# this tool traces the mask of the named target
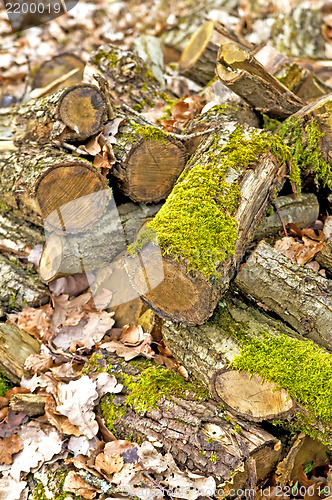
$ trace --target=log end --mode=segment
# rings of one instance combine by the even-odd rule
[[[62,53],[42,63],[35,72],[32,84],[32,89],[47,87],[57,80],[74,70],[78,70],[74,74],[63,81],[51,87],[49,93],[53,93],[67,86],[71,86],[80,83],[83,78],[83,74],[85,66],[85,62],[79,57],[71,53]]]
[[[214,22],[210,20],[202,25],[193,35],[184,49],[181,56],[179,63],[179,71],[182,72],[190,67],[192,67],[199,58],[204,51],[206,47],[210,40],[212,32],[214,28]]]

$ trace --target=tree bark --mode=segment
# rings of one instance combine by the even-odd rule
[[[6,212],[0,211],[0,251],[17,254],[28,254],[27,249],[44,242],[45,237],[40,227],[30,224],[26,221],[17,217],[10,212]]]
[[[106,201],[103,191],[107,188],[105,179],[90,162],[62,152],[53,148],[46,148],[42,150],[32,147],[28,149],[22,149],[11,154],[3,154],[0,158],[0,194],[1,202],[15,209],[34,222],[47,224],[49,229],[65,230],[69,232],[77,232],[91,225],[100,217],[103,212]],[[81,198],[76,203],[75,200]]]
[[[185,167],[186,157],[186,149],[182,142],[173,138],[166,131],[147,125],[136,117],[133,119],[129,116],[125,123],[121,126],[116,136],[116,144],[112,144],[117,163],[111,172],[120,190],[134,201],[146,203],[156,203],[166,198],[171,191],[175,182]]]
[[[332,240],[330,239],[323,248],[317,255],[315,258],[316,261],[332,275]]]
[[[299,111],[304,105],[301,99],[288,90],[288,89],[268,72],[249,52],[242,49],[235,43],[229,42],[221,45],[218,55],[218,62],[216,72],[221,82],[239,95],[255,109],[274,118],[283,119]]]
[[[43,144],[49,143],[55,140],[63,141],[68,140],[83,140],[98,132],[102,129],[106,116],[106,102],[103,93],[94,85],[82,83],[59,91],[48,96],[37,99],[32,99],[15,109],[12,124],[15,143],[19,145],[28,142]]]
[[[185,467],[192,473],[213,476],[220,487],[243,488],[248,480],[248,463],[251,458],[256,466],[257,480],[262,481],[271,470],[281,455],[281,443],[273,436],[254,424],[246,424],[229,416],[219,408],[216,402],[210,399],[197,400],[189,386],[187,392],[184,385],[182,396],[176,396],[169,393],[158,401],[156,407],[139,411],[135,405],[127,406],[125,399],[131,392],[124,381],[124,390],[114,397],[111,405],[120,416],[113,421],[113,431],[119,439],[131,435],[133,439],[147,439],[158,445],[160,449],[171,453],[179,466]],[[151,369],[153,365],[148,366],[137,361],[134,366],[123,362],[115,356],[99,350],[107,364],[111,363],[115,374],[124,374],[130,377],[132,382],[140,384],[146,368]],[[108,417],[107,405],[104,405],[103,415],[107,422]],[[166,378],[169,371],[161,368]]]
[[[20,310],[27,306],[40,306],[49,302],[49,295],[47,289],[40,281],[37,275],[30,272],[23,267],[18,261],[14,262],[10,260],[5,256],[0,254],[0,317],[6,312],[13,310]]]
[[[106,208],[105,212],[92,228],[84,232],[71,235],[64,233],[52,232],[48,237],[44,247],[39,266],[39,274],[42,281],[49,282],[64,276],[97,270],[111,264],[114,258],[127,249],[127,245],[133,242],[136,234],[142,224],[157,213],[161,205],[146,206],[142,205],[137,206],[132,203],[127,203],[117,207],[111,202],[111,208]]]
[[[24,365],[25,361],[29,355],[38,353],[40,348],[39,342],[23,330],[12,324],[0,323],[0,369],[15,383],[19,383],[24,373]]]
[[[260,301],[277,314],[300,334],[331,350],[332,348],[332,282],[311,270],[297,264],[292,263],[290,259],[281,254],[262,241],[240,270],[235,280],[236,285],[245,293]]]
[[[186,169],[176,184],[172,193],[152,223],[147,225],[158,238],[163,258],[164,278],[158,286],[150,281],[151,291],[143,294],[143,299],[152,309],[163,317],[191,325],[203,323],[212,313],[218,301],[226,289],[233,274],[272,198],[274,191],[279,189],[283,182],[285,166],[281,158],[277,158],[270,151],[268,136],[266,136],[259,154],[255,141],[260,136],[253,129],[235,130],[236,124],[228,123],[218,133],[205,139],[187,165]],[[148,275],[158,274],[161,265],[159,260],[158,245],[148,245],[142,252],[144,264]],[[140,255],[128,262],[127,269],[135,287],[140,291],[146,287],[145,274],[138,260]],[[238,157],[233,167],[231,158],[234,153]],[[248,152],[253,155],[250,161],[244,159]],[[144,237],[149,240],[148,230],[142,237],[144,245]]]

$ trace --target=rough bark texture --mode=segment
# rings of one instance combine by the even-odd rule
[[[87,84],[79,84],[77,86],[62,90],[48,96],[35,99],[31,99],[24,104],[15,109],[12,123],[14,138],[15,142],[19,145],[23,143],[30,142],[42,144],[48,143],[54,140],[82,140],[101,130],[106,117],[106,104],[105,99],[98,87]]]
[[[0,210],[0,251],[7,251],[16,254],[20,253],[24,254],[28,246],[32,247],[36,245],[44,242],[45,238],[43,232],[40,227],[29,223],[23,219],[18,218],[10,212],[5,212]]]
[[[76,232],[83,229],[97,220],[103,212],[106,200],[102,193],[106,188],[106,183],[105,179],[90,162],[62,152],[53,148],[46,148],[42,150],[35,148],[29,148],[10,154],[3,154],[0,158],[0,196],[2,203],[20,211],[25,216],[40,224],[47,218],[48,227],[71,232]],[[82,199],[75,202],[78,197]],[[101,192],[99,197],[97,192]]]
[[[221,45],[218,55],[217,74],[222,83],[239,95],[255,109],[268,115],[275,118],[283,119],[295,113],[305,105],[302,100],[292,93],[266,70],[264,66],[260,64],[250,52],[245,51],[236,44],[230,42]]]
[[[171,191],[174,184],[184,168],[186,160],[186,149],[182,143],[161,130],[141,123],[136,120],[128,119],[125,124],[121,126],[116,137],[117,142],[112,146],[116,157],[117,163],[111,172],[121,190],[134,201],[146,203],[157,202],[166,198]]]
[[[318,254],[315,259],[317,262],[331,274],[332,274],[332,240],[330,239],[320,252]]]
[[[157,402],[156,407],[140,411],[135,410],[135,404],[132,408],[125,403],[126,395],[131,392],[125,386],[123,392],[113,398],[111,406],[120,416],[113,421],[114,430],[119,438],[130,435],[134,438],[148,439],[154,442],[160,443],[161,450],[170,452],[180,466],[184,466],[191,472],[205,475],[212,475],[216,480],[218,485],[232,484],[232,487],[239,488],[244,487],[248,478],[247,461],[252,458],[256,466],[258,481],[262,480],[271,470],[281,454],[281,443],[270,434],[253,424],[249,425],[239,420],[230,418],[225,412],[221,412],[216,402],[210,399],[199,401],[192,390],[186,391],[185,384],[181,396],[171,395],[172,391]],[[106,354],[107,363],[111,363],[114,374],[120,373],[128,375],[139,384],[146,367],[146,362],[140,369],[140,362],[135,362],[135,368],[112,355]],[[107,406],[104,406],[103,414],[107,421]],[[236,426],[239,432],[235,431]]]
[[[188,324],[201,324],[210,316],[222,294],[226,289],[239,261],[252,237],[271,200],[274,191],[279,189],[282,184],[286,166],[272,154],[267,144],[264,154],[254,156],[253,163],[240,165],[241,160],[237,160],[235,167],[230,166],[227,159],[230,152],[238,151],[240,156],[246,149],[242,142],[244,135],[249,141],[247,145],[252,154],[255,147],[249,138],[257,137],[252,130],[247,130],[234,138],[226,156],[223,148],[237,124],[229,123],[217,134],[206,138],[198,148],[165,204],[151,224],[151,228],[156,231],[163,256],[164,278],[162,282],[143,296],[143,300],[155,311],[163,317]],[[135,287],[140,290],[145,287],[145,275],[137,259],[133,257],[132,266],[128,261],[128,270]],[[153,245],[149,245],[143,257],[148,274],[157,273],[161,265]],[[211,186],[204,199],[200,199],[200,189],[205,189],[210,182]],[[205,260],[212,269],[199,270],[200,260]],[[214,184],[218,186],[218,191],[207,208]],[[215,228],[215,220],[223,220],[224,227]],[[223,238],[212,244],[209,238],[214,236]],[[209,236],[196,235],[203,227]],[[192,260],[184,258],[184,251],[193,256]],[[232,240],[232,233],[234,237],[234,247],[227,248]],[[223,255],[214,256],[216,251],[223,251]],[[184,234],[179,242],[179,232]],[[230,198],[223,198],[226,192]],[[212,211],[216,211],[215,216],[211,215]],[[206,247],[202,238],[206,238]]]
[[[301,335],[310,339],[327,348],[332,349],[332,282],[322,277],[313,271],[297,264],[292,263],[290,259],[284,256],[265,243],[261,242],[237,275],[235,282],[243,292],[252,296],[263,303],[275,312]]]
[[[28,271],[17,261],[13,262],[6,257],[0,254],[0,315],[3,316],[5,311],[14,310],[20,310],[27,306],[41,306],[49,301],[49,297],[47,289],[40,281],[37,275]]]
[[[318,219],[319,213],[319,204],[316,196],[312,193],[304,193],[295,198],[293,195],[289,196],[281,196],[275,199],[275,204],[279,211],[281,218],[285,224],[290,223],[295,223],[301,228],[307,227],[314,223]],[[255,239],[260,240],[266,237],[276,234],[283,229],[280,219],[275,209],[271,215],[265,217],[255,233]]]
[[[0,323],[0,369],[15,383],[19,383],[24,373],[24,369],[23,369],[26,358],[31,354],[35,354],[39,352],[40,347],[39,342],[32,337],[27,333],[16,326],[11,324]]]
[[[68,275],[100,269],[110,264],[115,257],[127,249],[127,245],[133,242],[137,231],[144,222],[156,214],[161,205],[148,206],[143,204],[138,206],[130,202],[117,207],[112,202],[111,209],[107,208],[105,212],[92,228],[84,232],[73,235],[61,234],[54,232],[49,235],[45,244],[39,266],[39,273],[42,280],[47,282]]]

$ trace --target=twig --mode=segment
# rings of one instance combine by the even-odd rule
[[[79,70],[79,68],[74,68],[74,69],[61,76],[57,79],[51,82],[51,83],[44,87],[36,88],[30,92],[31,99],[32,98],[37,98],[41,97],[45,95],[55,87],[60,84],[64,82],[71,77],[76,74]]]
[[[79,155],[83,155],[87,156],[89,154],[88,152],[83,150],[68,143],[63,141],[61,141],[55,140],[51,142],[57,146],[61,146],[65,148],[70,150]]]
[[[272,202],[273,205],[275,209],[279,219],[281,223],[286,237],[288,237],[288,235],[286,227],[283,220],[280,212],[275,202]]]
[[[93,76],[94,78],[97,82],[100,88],[100,89],[103,93],[106,101],[108,118],[110,119],[114,118],[114,113],[110,98],[109,86],[108,82],[102,75],[98,74],[94,74]]]
[[[26,57],[28,68],[27,74],[25,78],[24,90],[17,104],[17,106],[20,106],[26,94],[28,88],[31,71],[31,63],[30,58],[28,53],[26,53]]]

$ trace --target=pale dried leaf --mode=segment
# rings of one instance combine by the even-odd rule
[[[106,372],[99,373],[90,375],[91,379],[96,382],[96,389],[100,399],[105,393],[120,393],[123,388],[123,384],[118,384],[115,376]]]
[[[24,369],[33,373],[41,372],[45,372],[49,370],[53,365],[53,360],[51,355],[47,353],[42,353],[44,354],[32,354],[25,360]]]
[[[68,362],[52,368],[50,370],[55,379],[64,382],[68,382],[77,378],[78,378],[78,375],[73,368],[72,363]]]
[[[85,499],[89,500],[95,498],[97,491],[94,487],[86,483],[78,474],[71,470],[66,477],[63,486],[64,491],[73,493],[78,496],[81,495]]]
[[[70,300],[68,294],[64,294],[57,296],[53,296],[52,300],[54,308],[54,313],[52,319],[52,324],[54,327],[58,327],[64,323],[68,314],[76,309],[79,313],[81,310],[83,305],[84,305],[89,301],[91,297],[91,293],[87,292],[76,297]]]
[[[69,441],[68,444],[68,450],[72,452],[73,452],[74,456],[83,455],[88,456],[90,450],[94,450],[96,447],[96,443],[99,441],[95,438],[94,438],[90,441],[86,436],[82,436],[78,437],[72,436]]]
[[[12,464],[13,460],[12,455],[22,450],[23,448],[23,444],[20,437],[16,434],[15,434],[3,439],[0,438],[0,464]]]
[[[36,268],[38,268],[42,253],[43,249],[43,245],[42,244],[38,244],[34,246],[30,252],[28,257],[28,261],[32,263]]]
[[[114,118],[114,119],[108,122],[105,126],[104,136],[110,144],[116,144],[117,142],[115,136],[117,133],[120,126],[121,125],[125,122],[125,118]]]
[[[100,137],[102,134],[101,131],[98,135],[90,139],[86,144],[82,145],[80,145],[80,149],[84,151],[88,154],[92,156],[94,156],[98,154],[101,150],[101,146],[99,142]]]
[[[9,315],[10,322],[14,323],[20,328],[24,330],[35,338],[40,339],[47,341],[52,338],[50,319],[53,311],[50,304],[47,304],[39,308],[26,307],[20,312],[16,314]]]
[[[96,469],[110,475],[121,470],[123,466],[124,462],[123,456],[122,458],[119,453],[115,453],[111,456],[104,453],[101,453],[97,455],[94,465]]]
[[[68,417],[69,421],[74,425],[78,427],[83,434],[91,440],[98,432],[98,425],[93,410],[95,403],[99,396],[96,390],[96,383],[92,381],[89,377],[84,376],[76,381],[72,381],[68,384],[59,383],[58,387],[57,396],[58,403],[57,410],[60,413]]]
[[[51,282],[48,286],[53,295],[58,296],[62,294],[66,294],[72,297],[77,296],[88,288],[93,283],[94,279],[94,275],[91,273],[79,273],[74,275],[63,277],[55,280]]]
[[[0,500],[20,500],[21,496],[25,489],[27,482],[13,479],[10,475],[4,475],[0,480]]]
[[[21,387],[26,388],[33,392],[39,387],[44,388],[48,393],[53,394],[57,391],[57,387],[58,383],[54,378],[50,371],[40,375],[36,374],[30,379],[22,377],[21,382]]]
[[[140,344],[143,340],[144,338],[144,333],[142,328],[140,325],[136,326],[135,324],[129,324],[124,326],[118,340],[122,342],[124,344],[130,346],[136,346]]]

